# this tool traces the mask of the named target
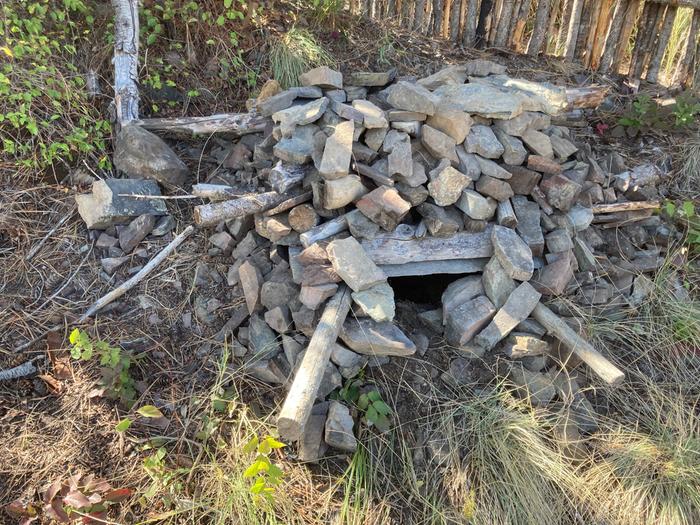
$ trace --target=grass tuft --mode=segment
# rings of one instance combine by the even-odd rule
[[[273,77],[285,88],[298,85],[298,76],[314,67],[333,64],[333,60],[331,56],[317,41],[309,31],[293,27],[288,31],[279,36],[275,36],[271,42],[270,56],[269,56]]]

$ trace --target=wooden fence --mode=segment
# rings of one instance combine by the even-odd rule
[[[693,9],[691,20],[680,51],[674,55],[675,59],[665,80],[670,84],[687,86],[692,84],[700,57],[697,36],[700,25],[700,0],[499,0],[350,0],[350,10],[356,14],[364,13],[378,20],[391,19],[406,27],[427,35],[445,38],[468,47],[487,47],[506,48],[530,55],[544,53],[579,61],[586,67],[602,73],[625,73],[634,82],[643,79],[653,83],[659,82],[662,62],[670,40],[679,8],[684,7]]]

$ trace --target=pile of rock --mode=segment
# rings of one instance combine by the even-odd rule
[[[645,206],[635,207],[635,201],[653,199],[660,171],[651,165],[626,170],[618,154],[596,159],[589,145],[575,143],[562,115],[568,105],[566,89],[507,77],[503,66],[479,59],[442,70],[424,79],[396,78],[393,72],[343,74],[323,66],[299,76],[301,86],[284,90],[271,81],[250,105],[251,114],[265,120],[265,131],[244,135],[233,145],[224,165],[230,167],[228,185],[195,185],[193,193],[213,200],[195,208],[195,223],[216,228],[209,253],[233,258],[226,281],[246,298],[215,337],[228,340],[235,356],[244,359],[248,373],[270,383],[287,384],[303,359],[327,300],[348,285],[354,312],[342,321],[315,398],[320,402],[311,412],[300,440],[300,455],[305,460],[317,459],[325,445],[354,451],[353,419],[348,408],[338,401],[324,402],[328,395],[365,366],[426,351],[429,339],[417,328],[407,335],[395,323],[394,291],[387,279],[399,276],[453,274],[457,277],[444,291],[441,308],[420,313],[421,320],[467,358],[498,351],[514,361],[510,373],[538,405],[546,404],[556,396],[556,375],[544,373],[549,355],[580,349],[575,332],[539,302],[565,295],[582,305],[633,305],[643,292],[634,280],[638,271],[653,271],[659,263],[659,248],[670,234]],[[163,214],[162,201],[142,200],[141,208],[116,212],[121,217],[140,216],[119,231],[106,231],[98,239],[114,261],[110,270],[149,233],[163,234],[165,226],[145,217]],[[196,310],[201,321],[223,304],[215,299]],[[240,196],[241,184],[253,182],[264,191]],[[89,227],[106,227],[106,222],[91,219]],[[614,383],[622,373],[605,378]]]

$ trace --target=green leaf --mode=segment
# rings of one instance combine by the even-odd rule
[[[254,494],[260,494],[266,487],[266,482],[264,477],[259,477],[251,487],[250,492]]]
[[[271,449],[279,449],[283,448],[287,445],[277,440],[271,436],[266,436],[265,440],[269,445]]]
[[[362,394],[359,398],[357,403],[358,407],[362,410],[366,410],[369,405],[369,400],[367,395],[366,394]]]
[[[379,416],[373,405],[370,405],[367,410],[366,415],[367,420],[372,423],[375,424]]]
[[[258,445],[258,438],[257,436],[253,436],[244,446],[242,450],[244,454],[249,454],[256,450],[256,449]]]
[[[156,418],[163,417],[162,412],[156,407],[152,405],[145,405],[137,410],[137,413],[144,417],[149,418]]]
[[[78,328],[74,328],[76,329],[73,329],[69,336],[69,341],[71,344],[75,344],[78,340],[80,334],[80,330]]]
[[[375,390],[374,390],[367,393],[367,397],[373,402],[380,401],[381,397],[379,393]]]
[[[122,420],[115,426],[115,431],[120,433],[124,432],[131,426],[132,422],[130,419],[126,418]]]
[[[71,348],[70,353],[71,357],[74,359],[80,359],[81,355],[81,351],[79,347],[75,347],[75,346]]]
[[[268,443],[267,439],[266,439],[259,443],[258,448],[258,453],[261,454],[268,454],[271,452],[271,448],[269,443]]]
[[[224,0],[224,7],[227,9],[231,7],[232,5],[232,0]]]
[[[243,477],[246,478],[251,478],[257,475],[258,473],[258,466],[257,462],[249,466],[244,472]]]
[[[217,25],[222,26],[225,24],[226,20],[226,19],[223,15],[219,15],[216,21],[216,23]]]
[[[387,416],[391,413],[391,409],[390,408],[384,401],[380,400],[379,401],[375,401],[372,406],[378,413]]]
[[[674,217],[676,211],[676,207],[674,203],[669,201],[665,205],[665,210],[666,214],[670,217]]]
[[[693,217],[695,214],[695,207],[693,202],[691,201],[684,201],[682,206],[683,212],[686,217]]]

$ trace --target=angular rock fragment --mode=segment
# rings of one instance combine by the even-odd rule
[[[482,276],[482,283],[485,294],[489,298],[496,308],[500,308],[503,306],[510,295],[516,289],[516,284],[500,263],[498,258],[494,256],[489,261],[485,267]]]
[[[455,140],[448,135],[428,125],[422,126],[421,143],[432,156],[439,159],[445,158],[456,165],[459,161],[455,150],[456,144]]]
[[[549,253],[558,253],[565,252],[573,248],[573,243],[571,239],[571,236],[566,229],[558,229],[549,233],[545,236],[545,240]]]
[[[510,165],[521,165],[526,161],[528,153],[521,140],[508,134],[497,128],[493,128],[493,131],[499,141],[503,146],[504,150],[502,156],[504,162]]]
[[[563,160],[566,159],[575,154],[579,150],[576,146],[566,139],[552,135],[550,137],[551,145],[557,157]]]
[[[475,125],[471,127],[465,141],[465,148],[468,153],[474,153],[484,158],[493,159],[499,158],[504,152],[504,147],[495,135],[489,126],[479,125]]]
[[[341,73],[326,66],[322,66],[310,70],[300,75],[298,79],[300,84],[303,86],[317,86],[326,89],[343,89],[343,77]]]
[[[330,210],[341,208],[355,201],[367,193],[367,188],[363,185],[359,176],[351,174],[339,179],[327,180],[324,184],[324,198],[323,205],[325,209]]]
[[[545,341],[537,337],[530,334],[517,332],[512,332],[505,340],[500,350],[507,356],[512,359],[519,359],[525,357],[530,357],[534,356],[547,355],[549,351],[549,344]]]
[[[529,155],[528,157],[527,168],[542,173],[553,175],[561,174],[563,170],[561,165],[555,161],[539,155]]]
[[[464,277],[449,284],[441,296],[441,300],[443,307],[443,324],[445,324],[447,319],[447,313],[451,311],[458,306],[480,295],[484,295],[484,288],[480,276],[477,275]]]
[[[467,77],[466,67],[463,65],[450,65],[427,77],[417,80],[419,85],[430,90],[434,90],[444,85],[463,85]]]
[[[264,117],[268,117],[277,112],[289,108],[293,103],[297,96],[295,92],[291,90],[286,90],[263,100],[258,99],[256,103],[256,109],[258,114]]]
[[[507,200],[515,195],[507,181],[494,178],[487,175],[482,175],[475,183],[476,190],[483,195],[486,195],[493,198],[499,202]]]
[[[535,406],[546,406],[553,399],[556,394],[556,390],[550,378],[544,374],[536,372],[532,372],[524,368],[518,366],[514,366],[511,371],[511,378],[516,385],[522,388],[521,396],[528,399]]]
[[[540,187],[546,196],[549,203],[554,207],[563,211],[570,210],[582,189],[580,185],[573,181],[562,175],[554,175],[540,182]]]
[[[335,283],[324,283],[326,284],[314,285],[302,285],[299,297],[300,302],[309,309],[314,310],[318,309],[323,302],[334,295],[338,289],[338,285]]]
[[[454,140],[456,144],[462,144],[469,133],[472,125],[472,118],[466,113],[462,112],[460,108],[444,102],[439,103],[434,114],[427,119],[426,124],[448,135]]]
[[[392,70],[381,72],[352,72],[347,80],[348,84],[353,86],[376,87],[383,87],[394,79],[396,75],[396,69],[390,69]]]
[[[396,227],[410,211],[411,207],[410,203],[405,200],[401,197],[396,189],[385,186],[380,186],[364,196],[356,203],[356,207],[366,216],[381,227],[388,231],[393,231]]]
[[[454,205],[472,219],[477,220],[490,220],[493,216],[497,208],[497,204],[495,200],[485,198],[478,192],[468,189],[464,189],[459,199]]]
[[[291,136],[297,126],[301,126],[313,123],[323,115],[327,107],[329,102],[327,98],[324,97],[302,105],[293,106],[284,110],[278,111],[272,115],[273,121],[279,123],[282,136],[287,137]]]
[[[408,356],[414,354],[416,350],[415,344],[396,326],[388,321],[379,323],[369,318],[348,318],[341,329],[340,338],[349,348],[361,354],[373,356]]]
[[[540,223],[541,212],[538,204],[529,200],[525,197],[521,196],[515,196],[512,200],[513,208],[518,221],[516,231],[529,247],[534,256],[542,256],[544,251],[544,239]]]
[[[512,174],[508,171],[497,164],[491,160],[483,158],[478,155],[474,155],[479,165],[480,170],[482,174],[491,177],[499,179],[506,180],[512,178]]]
[[[250,316],[249,325],[249,347],[253,354],[261,354],[271,356],[275,354],[279,349],[280,343],[276,335],[264,320],[258,314],[254,314]]]
[[[522,281],[527,281],[532,277],[534,270],[534,265],[532,257],[532,252],[525,242],[519,237],[515,231],[505,227],[494,225],[491,236],[495,255],[506,272],[511,278]]]
[[[372,103],[366,100],[354,100],[352,103],[353,108],[361,113],[364,118],[364,127],[368,129],[383,128],[388,128],[388,122],[384,114],[384,111]]]
[[[425,176],[423,170],[423,177],[418,174],[414,177],[413,171],[414,169],[414,162],[412,158],[411,146],[410,142],[406,140],[397,143],[392,149],[388,157],[388,175],[393,176],[398,175],[397,179],[410,182],[414,185],[418,185],[422,182],[415,183]]]
[[[436,110],[436,106],[439,102],[438,98],[426,88],[422,86],[404,81],[400,81],[387,88],[387,102],[393,107],[398,109],[433,115]]]
[[[348,452],[354,452],[357,448],[357,441],[353,433],[354,422],[348,407],[337,401],[333,400],[330,403],[325,425],[324,441],[331,447]]]
[[[328,255],[334,269],[337,273],[353,291],[357,292],[368,289],[375,285],[386,281],[386,276],[382,270],[376,266],[366,253],[360,244],[354,238],[350,237],[345,239],[338,239],[330,242],[327,248]]]
[[[553,295],[557,296],[563,293],[567,285],[574,276],[568,253],[563,253],[559,258],[548,264],[538,271],[531,282],[534,288],[544,295]]]
[[[423,220],[430,235],[441,237],[448,237],[462,229],[463,225],[463,221],[459,212],[451,207],[442,207],[428,203],[422,203],[417,208],[418,213],[423,217]]]
[[[439,172],[439,173],[428,185],[428,190],[437,205],[442,206],[448,206],[456,203],[459,199],[463,191],[470,183],[471,179],[462,173],[450,166],[448,166]]]
[[[546,158],[553,158],[554,154],[550,138],[543,133],[529,128],[521,137],[526,146],[536,154]]]
[[[476,114],[485,118],[508,119],[518,116],[523,110],[522,98],[515,94],[507,92],[491,85],[476,83],[469,83],[461,85],[446,85],[439,88],[433,93],[437,96],[459,106],[461,110],[472,115]]]
[[[119,234],[119,244],[124,253],[130,253],[153,229],[155,225],[155,217],[149,214],[145,214],[134,219],[127,227],[122,229]]]
[[[335,126],[333,134],[326,140],[323,155],[319,169],[319,172],[324,178],[329,179],[341,178],[349,173],[349,168],[352,152],[354,125],[353,121],[345,121]]]
[[[365,290],[358,292],[353,292],[352,295],[353,300],[360,308],[362,312],[377,322],[392,321],[394,317],[395,313],[394,293],[392,288],[388,283],[384,282],[375,285]]]
[[[239,268],[239,278],[244,294],[249,313],[251,314],[259,308],[260,304],[260,288],[262,284],[262,275],[256,266],[250,261],[245,261]]]
[[[445,338],[450,345],[460,348],[466,346],[481,329],[488,324],[496,313],[496,309],[486,296],[481,295],[458,306],[445,313],[444,317],[446,318],[445,329]]]
[[[508,179],[508,183],[516,195],[530,195],[534,187],[540,182],[541,174],[521,166],[516,166],[506,165],[505,168],[511,173],[512,177]]]
[[[323,439],[325,432],[325,425],[328,411],[329,403],[326,402],[316,403],[312,409],[311,414],[304,428],[304,433],[298,443],[298,456],[300,461],[309,462],[316,462],[325,454],[326,445]]]
[[[291,328],[293,323],[289,309],[286,305],[281,305],[265,312],[264,317],[266,323],[276,332],[282,334],[288,332]]]

